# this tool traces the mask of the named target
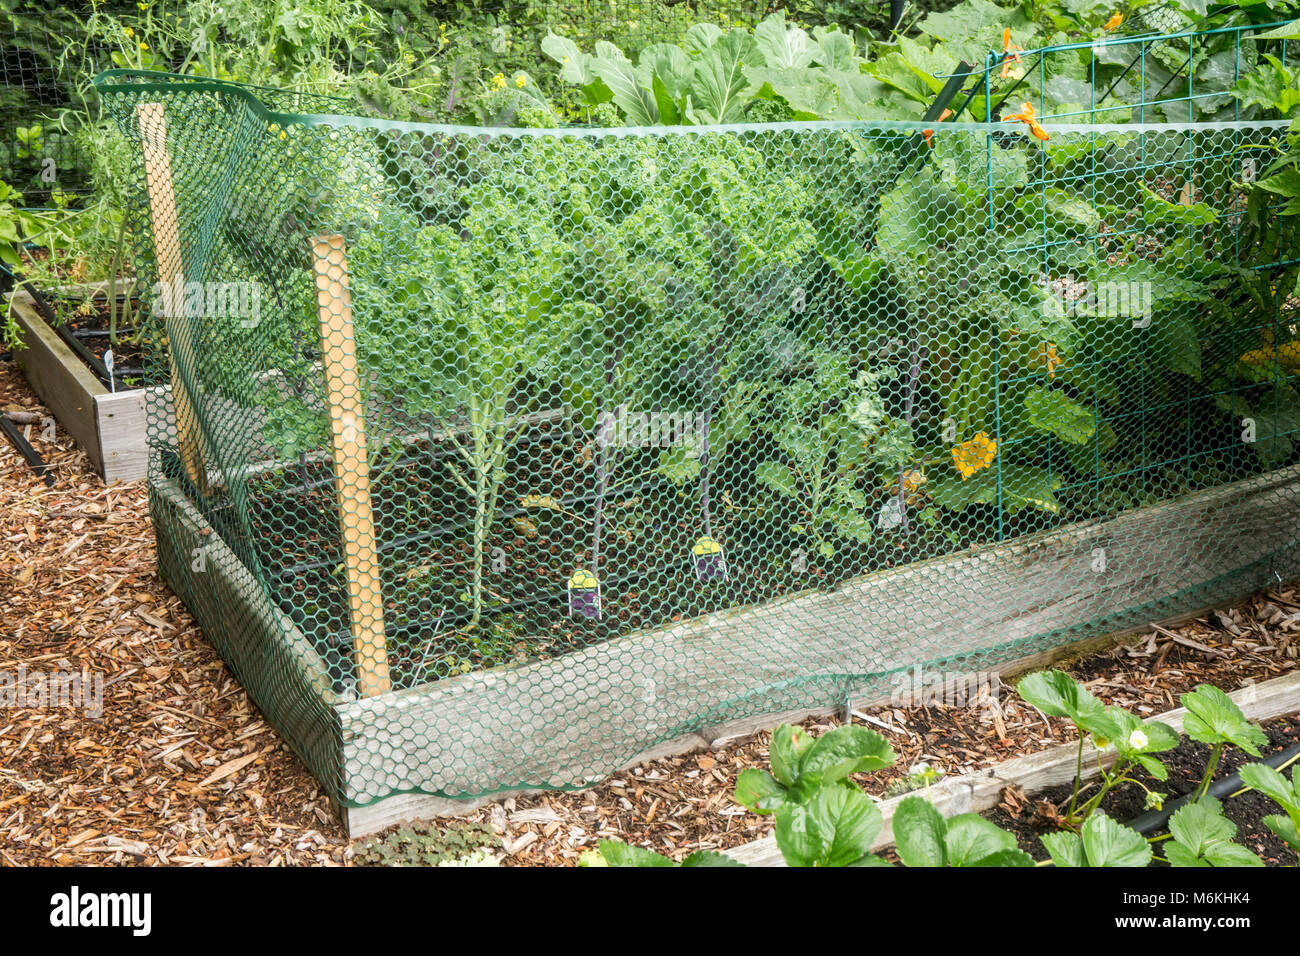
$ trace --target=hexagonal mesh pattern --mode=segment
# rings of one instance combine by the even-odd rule
[[[136,257],[169,351],[150,401],[151,491],[163,569],[238,676],[337,799],[358,805],[403,790],[462,796],[518,786],[582,786],[658,742],[734,718],[880,694],[916,666],[948,673],[990,668],[1078,637],[1142,623],[1258,587],[1295,561],[1299,351],[1286,226],[1244,185],[1271,160],[1279,125],[808,124],[681,129],[536,131],[413,126],[332,115],[331,105],[203,82],[117,75],[102,90],[125,135],[141,145]]]

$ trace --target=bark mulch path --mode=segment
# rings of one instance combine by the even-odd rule
[[[106,488],[61,428],[49,443],[35,426],[29,439],[53,469],[53,488],[34,476],[7,441],[0,440],[0,673],[86,671],[104,677],[102,718],[72,708],[0,709],[0,865],[78,864],[271,865],[347,865],[353,855],[336,813],[296,756],[264,720],[157,573],[143,481]],[[760,734],[716,750],[647,762],[584,792],[525,795],[475,811],[471,818],[492,824],[502,836],[503,862],[513,865],[574,865],[581,852],[606,835],[680,856],[699,848],[729,848],[765,835],[771,821],[748,813],[730,800],[736,776],[746,766],[766,766],[769,735]],[[1300,667],[1300,584],[1270,591],[1177,630],[1175,638],[1153,630],[1148,640],[1092,655],[1069,668],[1103,698],[1147,714],[1175,707],[1177,694],[1205,681],[1229,690]],[[1062,722],[1044,719],[1003,692],[995,707],[876,707],[865,716],[899,751],[898,766],[863,780],[875,795],[921,759],[955,775],[1070,739]],[[0,359],[0,409],[44,412],[12,363]],[[814,734],[834,727],[837,719],[807,720]]]

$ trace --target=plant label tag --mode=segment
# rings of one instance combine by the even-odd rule
[[[104,353],[103,361],[108,374],[110,391],[115,393],[114,356],[112,350],[110,349]]]
[[[891,531],[900,527],[903,520],[903,513],[900,501],[896,496],[891,496],[884,503],[877,517],[877,528],[882,531]]]
[[[692,547],[692,563],[697,577],[702,583],[715,580],[728,581],[728,573],[724,553],[721,545],[711,537],[701,536]]]
[[[568,599],[570,615],[599,620],[602,616],[601,596],[599,582],[595,575],[581,568],[571,576],[568,582]]]

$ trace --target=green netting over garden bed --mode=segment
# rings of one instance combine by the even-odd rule
[[[151,74],[114,73],[98,84],[124,135],[143,148],[133,238],[172,365],[154,369],[150,411],[151,495],[164,571],[253,696],[341,803],[360,804],[406,790],[460,796],[522,786],[582,786],[661,741],[728,720],[887,692],[900,672],[985,670],[1074,639],[1193,609],[1263,585],[1297,560],[1300,411],[1292,236],[1249,184],[1275,156],[1285,124],[1050,125],[897,123],[525,130],[418,126],[332,115],[327,101],[265,103],[257,90]]]

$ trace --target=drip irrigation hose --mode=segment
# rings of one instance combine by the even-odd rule
[[[46,297],[36,288],[28,282],[22,282],[21,287],[31,298],[38,311],[49,326],[103,384],[113,387],[112,378],[104,362],[88,350],[80,339],[60,321]]]
[[[1146,834],[1163,827],[1174,812],[1190,802],[1198,791],[1194,791],[1165,804],[1162,809],[1149,811],[1131,821],[1127,825],[1141,834]],[[1220,800],[1232,796],[1236,796],[1251,788],[1244,786],[1238,772],[1210,784],[1206,794]],[[1264,764],[1278,770],[1300,760],[1300,744],[1295,744],[1262,760]]]
[[[0,428],[13,444],[36,475],[42,478],[46,486],[53,486],[54,480],[48,471],[48,467],[40,456],[13,423],[6,417],[0,414]]]

